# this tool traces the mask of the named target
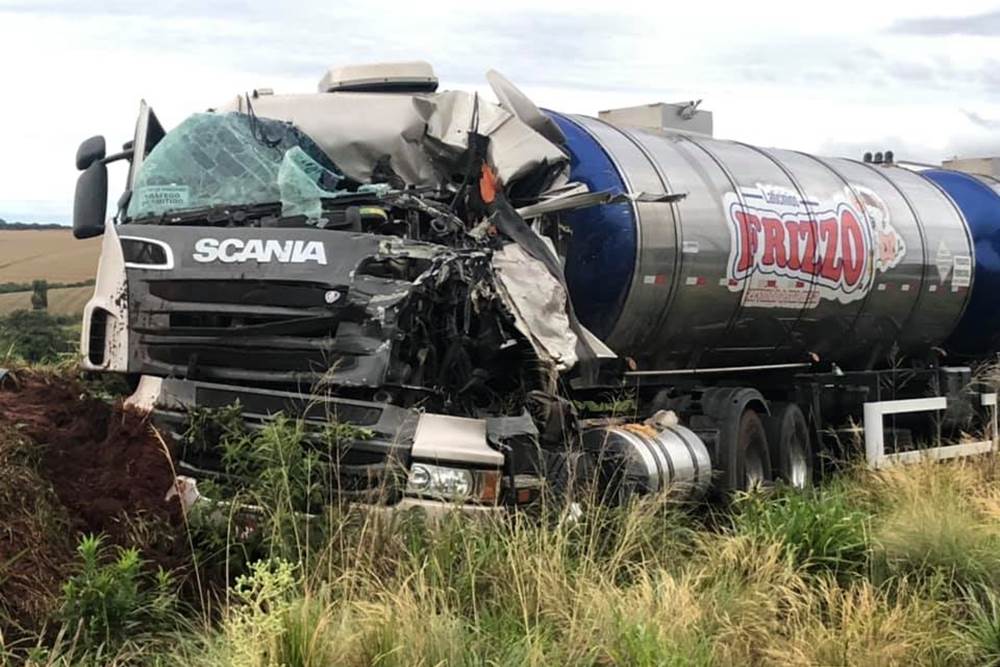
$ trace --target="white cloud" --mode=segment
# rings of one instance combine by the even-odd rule
[[[258,85],[289,92],[312,90],[326,65],[345,62],[421,58],[432,61],[446,86],[485,88],[481,74],[491,67],[500,69],[545,107],[590,114],[604,108],[662,100],[704,98],[703,106],[715,111],[718,136],[805,150],[857,153],[862,147],[893,148],[900,157],[933,162],[959,151],[972,154],[1000,149],[993,130],[978,120],[1000,118],[1000,37],[970,18],[997,15],[990,2],[957,0],[948,5],[949,16],[940,16],[940,2],[728,3],[563,2],[512,1],[471,6],[462,2],[430,3],[299,2],[290,11],[274,3],[126,2],[83,3],[66,0],[0,1],[0,125],[4,136],[0,167],[0,216],[69,218],[75,179],[72,157],[81,138],[104,133],[113,147],[129,138],[139,98],[147,98],[167,125]]]

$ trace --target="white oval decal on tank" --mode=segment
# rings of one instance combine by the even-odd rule
[[[861,299],[872,290],[876,275],[897,266],[907,252],[904,241],[892,225],[888,207],[874,191],[862,186],[852,185],[826,199],[802,199],[795,190],[759,183],[754,187],[741,187],[740,194],[726,193],[724,200],[731,241],[726,283],[731,291],[743,291],[742,305],[751,307],[814,308],[824,299],[847,303]]]
[[[251,239],[247,240],[232,238],[222,240],[211,238],[201,238],[195,244],[195,251],[192,257],[196,261],[205,263],[209,262],[238,263],[253,261],[260,263],[276,262],[281,263],[300,263],[315,262],[321,265],[327,264],[324,244],[320,241],[287,240],[283,241],[275,240]]]

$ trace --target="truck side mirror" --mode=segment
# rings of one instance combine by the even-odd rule
[[[78,178],[75,194],[73,217],[73,231],[75,239],[84,239],[102,235],[104,230],[108,193],[108,177],[107,166],[99,160],[91,163]]]
[[[106,142],[103,136],[97,135],[84,140],[80,145],[76,154],[76,166],[78,170],[86,170],[96,161],[103,160],[106,154]]]

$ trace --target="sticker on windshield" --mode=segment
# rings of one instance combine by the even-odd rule
[[[155,210],[162,211],[187,207],[190,200],[190,187],[185,185],[154,185],[139,187],[136,191],[135,196],[137,200],[138,210],[144,211]]]

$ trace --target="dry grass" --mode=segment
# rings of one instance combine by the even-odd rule
[[[905,665],[945,663],[949,660],[951,644],[947,635],[947,609],[944,603],[927,599],[905,587],[893,592],[881,589],[866,580],[844,588],[828,578],[813,582],[806,595],[794,599],[782,630],[771,637],[763,653],[763,662],[785,665]]]
[[[71,230],[0,230],[0,283],[10,282],[23,283],[38,279],[45,279],[51,282],[73,283],[92,279],[95,275],[101,244],[100,237],[81,241],[74,239]]]
[[[680,562],[650,554],[616,572],[613,563],[624,565],[620,552],[607,554],[585,553],[573,564],[566,559],[572,537],[552,539],[551,533],[518,532],[499,525],[485,528],[505,535],[493,546],[502,550],[484,571],[450,570],[442,582],[435,559],[398,560],[391,574],[370,570],[361,563],[322,583],[301,574],[278,584],[272,568],[254,597],[228,607],[221,631],[185,647],[171,658],[183,665],[475,665],[878,665],[977,664],[971,653],[961,659],[952,626],[951,607],[906,583],[888,589],[863,578],[844,584],[828,576],[813,576],[789,562],[783,545],[742,534],[710,534],[697,537],[688,558]],[[483,525],[460,527],[468,538],[455,546],[474,552],[486,546],[476,538]],[[489,591],[475,602],[457,581],[467,575]],[[454,536],[446,533],[439,538],[452,543]]]

